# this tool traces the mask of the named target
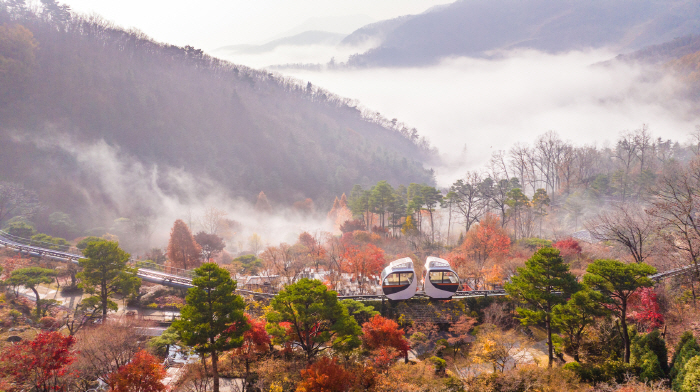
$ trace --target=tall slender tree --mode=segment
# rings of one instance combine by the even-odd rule
[[[212,359],[212,370],[214,382],[214,391],[219,392],[219,379],[218,364],[219,354],[223,351],[242,346],[244,333],[250,328],[244,312],[245,304],[242,298],[234,293],[237,283],[231,279],[228,271],[219,267],[214,263],[205,263],[200,267],[194,270],[193,287],[189,289],[186,298],[186,304],[181,311],[181,318],[173,323],[173,327],[185,344],[192,347],[201,355],[210,355]]]

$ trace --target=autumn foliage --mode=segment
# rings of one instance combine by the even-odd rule
[[[408,340],[404,336],[404,330],[399,328],[398,324],[394,321],[383,317],[379,315],[375,315],[367,322],[362,325],[363,333],[362,339],[364,348],[376,352],[376,360],[388,356],[389,353],[387,349],[395,350],[396,355],[401,355],[405,356],[410,348]]]
[[[502,269],[496,266],[486,269],[487,263],[500,260],[509,253],[511,242],[506,230],[501,226],[499,217],[492,214],[486,214],[479,224],[471,229],[467,234],[462,244],[444,257],[452,263],[460,272],[460,276],[471,277],[475,286],[481,286],[487,283],[493,283],[502,276]]]
[[[301,371],[302,380],[297,387],[297,392],[335,392],[348,390],[354,382],[353,373],[347,370],[337,362],[335,358],[331,359],[327,357],[323,357],[306,369]]]
[[[562,240],[555,242],[552,246],[559,249],[561,257],[566,258],[579,255],[583,251],[579,244],[575,239],[571,238],[567,238]]]
[[[232,360],[242,361],[245,366],[247,375],[249,371],[250,363],[266,353],[270,351],[270,347],[271,339],[265,328],[266,322],[263,320],[254,318],[248,314],[244,314],[250,327],[243,335],[243,341],[241,347],[233,349],[230,353]],[[235,328],[239,326],[234,325],[230,328]]]
[[[34,340],[28,340],[6,347],[0,354],[0,378],[9,379],[11,384],[17,386],[19,390],[30,390],[46,392],[51,391],[67,391],[67,383],[66,379],[69,374],[68,366],[76,360],[71,349],[76,341],[74,337],[64,335],[58,332],[42,332],[37,335]]]
[[[370,243],[361,246],[348,246],[343,257],[346,261],[345,267],[347,272],[352,274],[355,281],[357,281],[361,291],[365,292],[365,278],[374,277],[378,276],[386,264],[383,250],[372,244]]]
[[[652,287],[638,289],[629,300],[629,318],[637,322],[637,323],[643,330],[650,331],[663,325],[664,321],[664,316],[660,312],[660,307],[658,302],[656,293]]]
[[[171,232],[167,250],[167,255],[173,267],[185,269],[190,269],[198,267],[200,263],[201,247],[198,245],[188,227],[182,220],[178,219],[175,222]]]
[[[504,257],[509,251],[511,242],[506,230],[500,225],[500,220],[496,215],[490,214],[486,214],[477,227],[467,233],[464,243],[459,248],[469,258],[482,261],[492,258]]]
[[[111,391],[118,392],[160,392],[168,390],[162,382],[167,372],[159,362],[158,359],[144,350],[141,350],[135,354],[131,362],[119,368],[117,372],[110,374],[108,378],[108,384]]]

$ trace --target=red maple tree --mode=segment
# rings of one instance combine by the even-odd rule
[[[71,349],[76,342],[75,338],[55,332],[41,332],[32,340],[26,340],[16,344],[8,346],[0,353],[0,377],[11,379],[14,384],[30,390],[42,392],[67,391],[69,373],[68,366],[76,360]]]
[[[377,278],[381,272],[386,263],[384,256],[384,251],[372,244],[368,243],[361,247],[354,246],[350,246],[346,248],[343,258],[347,261],[345,265],[346,272],[351,273],[354,279],[358,284],[361,293],[365,292],[367,284],[366,279]]]
[[[383,317],[379,315],[375,315],[367,322],[362,325],[363,332],[362,341],[365,348],[372,351],[375,363],[379,367],[386,367],[392,360],[400,355],[406,356],[410,348],[408,340],[404,337],[405,333],[395,321]]]
[[[166,371],[156,357],[144,350],[137,352],[129,363],[119,368],[117,372],[111,373],[108,377],[108,384],[112,392],[160,392],[167,391],[167,387],[162,382],[166,374]]]
[[[301,371],[302,380],[297,386],[297,392],[328,392],[347,391],[354,382],[354,377],[353,373],[347,370],[342,366],[337,363],[335,358],[331,359],[327,357],[322,358],[310,366],[306,369]]]
[[[255,319],[248,314],[244,314],[250,327],[243,335],[243,342],[241,347],[231,350],[231,357],[232,363],[235,361],[242,361],[245,367],[245,375],[244,379],[248,381],[250,374],[250,365],[251,363],[270,351],[270,347],[271,339],[265,328],[266,322],[260,319]],[[238,328],[235,325],[230,328]]]
[[[657,295],[653,288],[649,287],[650,288],[641,288],[637,290],[629,300],[629,308],[628,317],[634,320],[639,325],[641,329],[648,331],[658,328],[664,324],[664,316],[660,312],[660,307],[657,299]]]

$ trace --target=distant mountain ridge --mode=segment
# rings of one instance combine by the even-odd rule
[[[350,35],[343,41],[356,43],[362,40],[376,40],[381,42],[377,48],[350,57],[348,66],[416,66],[433,64],[446,57],[455,56],[486,56],[493,51],[526,48],[552,52],[608,47],[619,52],[628,52],[690,34],[700,34],[700,0],[609,0],[605,1],[573,0],[552,1],[548,0],[462,0],[421,14],[379,22],[363,27]]]
[[[268,52],[282,46],[295,46],[318,45],[337,45],[347,36],[344,34],[335,33],[324,31],[307,31],[288,37],[277,39],[261,45],[230,45],[218,48],[213,51],[215,53],[225,52],[232,53],[240,53],[251,54]]]

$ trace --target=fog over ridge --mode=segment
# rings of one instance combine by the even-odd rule
[[[599,144],[616,139],[620,132],[639,128],[646,123],[655,137],[683,141],[700,121],[693,104],[682,97],[684,85],[672,75],[643,65],[619,62],[601,63],[615,57],[616,53],[602,49],[551,54],[528,50],[493,53],[490,59],[460,57],[444,59],[438,66],[403,68],[325,69],[317,71],[287,69],[282,72],[311,82],[340,95],[359,100],[364,106],[375,109],[388,118],[397,118],[418,129],[442,154],[443,166],[435,167],[440,186],[449,185],[465,171],[482,168],[493,151],[505,150],[517,142],[529,142],[548,130],[556,131],[564,139],[579,144]]]

